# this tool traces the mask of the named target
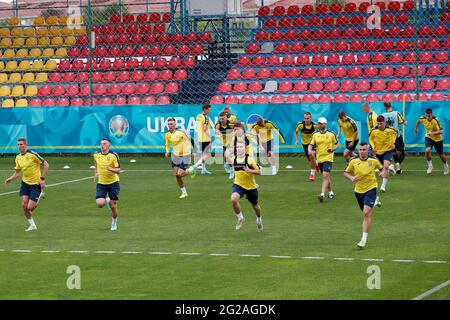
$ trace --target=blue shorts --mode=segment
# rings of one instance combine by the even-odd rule
[[[372,189],[364,193],[356,193],[355,191],[355,196],[362,211],[364,208],[364,206],[369,206],[367,207],[373,208],[374,206],[377,194],[377,189],[375,188]]]
[[[387,161],[392,162],[393,156],[393,152],[391,151],[389,151],[379,155],[377,153],[376,157],[382,165],[384,165],[384,161]]]
[[[232,193],[237,193],[239,194],[241,198],[245,195],[246,195],[248,201],[253,204],[256,205],[258,202],[258,190],[256,189],[247,190],[236,184],[233,184],[232,189]]]
[[[37,202],[39,198],[41,191],[41,187],[39,184],[31,185],[28,184],[22,181],[21,184],[20,191],[19,193],[20,197],[24,196],[28,196],[31,201]]]
[[[189,165],[191,160],[191,156],[190,155],[184,156],[178,156],[172,155],[172,160],[171,167],[173,168],[177,167],[183,170],[184,171],[186,171]]]
[[[97,184],[96,191],[96,199],[102,198],[106,198],[107,195],[109,195],[109,198],[116,201],[119,200],[118,195],[119,197],[120,190],[120,186],[119,182],[116,182],[108,185],[102,184]]]
[[[434,147],[436,151],[439,155],[442,155],[444,153],[444,149],[443,140],[437,142],[427,137],[425,139],[425,144],[426,148],[430,148],[431,149]]]
[[[356,148],[358,144],[359,140],[360,139],[356,140],[355,141],[352,147],[349,147],[349,144],[353,141],[346,141],[346,149],[353,152]]]
[[[333,162],[326,161],[322,163],[318,163],[319,168],[321,173],[326,172],[330,173],[332,169]]]
[[[200,145],[202,153],[210,153],[211,151],[211,142],[201,142],[201,145]]]

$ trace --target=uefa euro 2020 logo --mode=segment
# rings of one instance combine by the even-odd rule
[[[119,143],[125,140],[128,135],[129,131],[129,123],[127,119],[123,116],[121,115],[117,115],[113,117],[112,117],[109,122],[109,128],[110,136],[114,138]]]

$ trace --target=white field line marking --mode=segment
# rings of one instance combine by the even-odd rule
[[[138,251],[123,251],[122,254],[141,254],[144,252]]]
[[[4,252],[6,250],[4,249],[0,249],[0,252]]]
[[[213,256],[229,256],[229,254],[219,253],[211,253],[208,255]]]
[[[43,250],[39,252],[43,253],[58,253],[61,251],[53,250]]]
[[[255,254],[241,254],[238,256],[245,257],[261,257],[261,255]]]
[[[33,251],[31,250],[12,250],[12,252],[21,253],[30,253]]]
[[[82,181],[95,178],[92,176],[88,177],[86,177],[78,179],[67,181],[65,181],[53,184],[47,185],[46,188],[53,187],[66,184]],[[16,191],[12,191],[4,193],[1,193],[0,196],[3,196],[17,193],[19,192],[17,189]]]
[[[352,258],[334,258],[334,260],[343,261],[353,261],[356,259]]]
[[[431,260],[427,261],[423,261],[424,263],[437,264],[446,264],[447,262],[448,261],[433,260],[429,261]]]
[[[398,259],[396,260],[392,260],[392,262],[408,263],[410,263],[414,262],[414,260],[410,260],[404,259],[402,260]]]
[[[191,252],[183,252],[185,253],[180,253],[180,255],[194,256],[198,256],[202,254],[201,253]]]
[[[72,251],[68,251],[68,253],[89,253],[89,251],[77,250],[70,250]]]
[[[421,300],[426,297],[436,292],[450,284],[450,280],[448,280],[443,283],[423,293],[418,296],[411,299],[412,300]]]
[[[148,252],[148,254],[157,255],[170,255],[173,253],[169,252]]]
[[[321,260],[325,258],[323,257],[301,257],[304,259],[319,260]]]
[[[382,262],[385,260],[383,259],[373,259],[366,258],[362,259],[359,260],[363,261],[376,262]]]
[[[273,258],[286,259],[288,259],[293,258],[290,256],[283,256],[273,255],[269,257]]]
[[[95,251],[95,253],[100,254],[113,254],[116,252],[114,251]]]

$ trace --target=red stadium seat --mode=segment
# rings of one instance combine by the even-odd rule
[[[372,31],[372,37],[375,38],[383,38],[387,36],[387,33],[385,29],[383,28],[377,28]]]
[[[300,16],[301,17],[296,17],[293,21],[292,25],[294,26],[292,27],[299,27],[307,25],[307,23],[306,19]]]
[[[295,40],[297,37],[297,31],[292,29],[290,29],[286,31],[284,35],[284,39],[287,40]]]
[[[145,76],[145,80],[148,81],[154,81],[159,79],[159,75],[158,71],[154,70],[150,70],[146,72]]]
[[[108,105],[112,105],[112,99],[108,97],[101,97],[98,102],[98,105],[103,105],[101,106]]]
[[[347,76],[351,78],[357,78],[362,76],[363,71],[361,67],[357,66],[352,66],[348,71],[348,72]]]
[[[185,55],[189,53],[190,49],[191,48],[187,45],[183,44],[179,46],[178,46],[177,50],[177,54],[180,55]]]
[[[267,104],[269,103],[269,99],[267,95],[260,95],[255,98],[255,103],[258,104]]]
[[[107,88],[104,84],[100,84],[95,86],[93,91],[93,95],[102,95],[106,94]]]
[[[330,80],[326,82],[324,89],[324,91],[329,92],[335,92],[339,90],[339,82],[335,80]]]
[[[256,34],[255,35],[255,41],[265,41],[269,39],[269,33],[265,30],[258,30]]]
[[[303,40],[308,40],[312,38],[312,32],[308,29],[303,29],[298,32],[298,39]]]
[[[283,92],[288,92],[292,91],[293,87],[293,86],[292,82],[288,81],[283,81],[279,83],[278,87],[278,91]]]
[[[279,53],[284,53],[288,52],[289,48],[289,44],[286,42],[281,42],[277,44],[275,48],[274,52]]]
[[[426,25],[425,26],[421,26],[418,28],[418,32],[419,36],[424,37],[428,37],[432,35],[433,31],[431,27]]]
[[[394,16],[392,14],[388,13],[383,13],[381,17],[381,22],[383,25],[388,24],[393,24],[394,22]]]
[[[305,54],[302,54],[297,57],[296,65],[309,65],[310,61],[309,60],[309,55]]]
[[[402,10],[405,11],[410,11],[414,10],[415,6],[415,2],[412,0],[408,0],[404,2],[403,1]]]
[[[84,102],[83,104],[83,99],[74,97],[75,98],[72,98],[70,102],[70,106],[83,106]]]
[[[337,15],[336,21],[336,25],[345,26],[343,25],[348,25],[350,24],[349,19],[347,15],[339,15],[338,17]]]
[[[319,26],[321,23],[321,19],[318,17],[315,16],[311,17],[308,21],[308,25],[311,26]]]
[[[62,79],[62,82],[74,82],[75,80],[75,75],[76,77],[75,73],[71,72],[67,72],[65,73],[64,74],[64,75]]]
[[[385,54],[381,52],[378,52],[374,54],[372,58],[372,63],[378,64],[382,64],[386,63],[386,56]]]
[[[232,91],[232,84],[228,82],[223,82],[219,84],[218,88],[218,92],[221,93],[228,93]]]
[[[260,50],[260,45],[256,43],[250,43],[246,48],[246,53],[249,54],[255,54],[259,52]]]
[[[363,102],[364,98],[361,94],[357,93],[355,93],[351,95],[349,99],[350,102]]]
[[[69,60],[60,60],[60,61],[58,65],[58,70],[62,71],[69,70],[70,70],[71,66],[71,64]],[[79,61],[83,62],[80,60],[76,60],[74,62]]]
[[[253,104],[254,102],[254,97],[251,95],[243,95],[240,100],[240,103],[243,104]]]
[[[50,73],[48,78],[48,82],[61,82],[62,77],[61,74],[62,73],[56,72],[52,72],[54,73]]]
[[[332,99],[330,95],[328,94],[322,94],[317,98],[317,102],[320,103],[328,103],[332,102]]]
[[[161,21],[161,15],[158,13],[152,13],[149,15],[149,19],[147,19],[151,22],[157,22]]]
[[[309,91],[315,92],[319,92],[322,91],[323,87],[323,85],[322,81],[318,80],[312,80],[309,87]]]
[[[317,42],[307,42],[306,46],[305,47],[305,51],[308,52],[317,52],[319,50],[319,46]]]
[[[307,91],[308,87],[308,83],[307,82],[303,80],[300,80],[296,82],[293,89],[294,92],[303,92]]]
[[[400,13],[395,16],[394,21],[397,24],[407,24],[409,21],[409,16],[405,13]]]
[[[286,76],[286,70],[282,68],[277,68],[272,71],[272,77],[275,78],[279,79],[280,78],[285,78]]]
[[[287,71],[286,77],[287,76],[289,78],[299,78],[301,73],[301,70],[299,68],[293,67],[295,68],[289,68]]]
[[[262,79],[270,78],[271,77],[271,73],[270,69],[266,68],[263,68],[259,69],[259,70],[257,74],[257,78]]]
[[[435,92],[431,94],[430,100],[435,101],[444,101],[445,99],[444,95],[442,95],[444,94],[439,92]]]
[[[327,34],[328,38],[333,39],[335,39],[340,38],[341,34],[341,30],[337,28],[332,28],[334,29],[330,29]]]
[[[227,79],[237,79],[241,78],[241,73],[239,69],[237,68],[233,68],[229,70],[227,77]]]
[[[79,97],[80,96],[88,96],[90,94],[91,86],[88,84],[82,84],[80,87]]]
[[[430,65],[427,69],[426,75],[429,76],[439,76],[441,74],[442,70],[442,68],[437,64],[433,64],[435,65]]]
[[[324,41],[320,44],[319,51],[326,52],[332,51],[334,46],[333,42],[329,41]]]
[[[258,12],[258,16],[268,16],[270,13],[270,8],[267,6],[263,6],[259,8]]]
[[[126,105],[126,98],[124,97],[117,97],[113,100],[113,104],[116,105]]]
[[[348,51],[349,47],[349,45],[347,41],[343,40],[340,40],[335,43],[335,50],[338,51]]]
[[[360,80],[356,85],[356,91],[365,92],[370,90],[370,82],[367,80]]]
[[[325,16],[322,20],[322,25],[325,26],[334,26],[335,24],[335,18],[332,16]]]
[[[437,90],[449,90],[450,88],[450,82],[449,78],[441,78],[437,80],[436,89]]]
[[[290,66],[295,64],[295,57],[292,55],[289,54],[282,57],[282,62],[281,64],[285,66]]]
[[[402,35],[404,37],[410,38],[415,36],[415,32],[416,32],[414,27],[412,26],[405,26]]]
[[[293,53],[299,53],[304,51],[304,48],[302,42],[293,42],[291,46],[289,51]]]
[[[107,94],[110,95],[116,95],[120,94],[122,90],[120,85],[116,84],[112,84],[108,87],[107,92]]]
[[[433,56],[431,52],[421,52],[418,57],[419,62],[424,63],[428,63],[433,62]]]
[[[271,66],[276,66],[281,64],[281,61],[280,56],[276,55],[272,55],[267,58],[266,65]]]
[[[249,83],[248,87],[248,91],[254,93],[259,92],[263,90],[263,85],[261,81],[254,81],[250,83]]]
[[[309,94],[305,94],[302,98],[302,103],[314,103],[316,100],[314,96],[315,95]]]
[[[333,101],[333,102],[340,103],[347,102],[347,100],[348,100],[346,95],[344,94],[338,94],[334,96]]]
[[[308,67],[304,69],[302,75],[303,78],[314,78],[316,75],[316,69],[314,68]]]
[[[174,94],[178,92],[179,91],[179,87],[178,83],[174,82],[169,82],[166,86],[164,92],[164,93],[169,94]]]
[[[412,91],[417,89],[416,79],[408,79],[404,82],[403,87],[403,89],[408,91]]]
[[[116,82],[117,81],[118,82],[126,82],[130,81],[130,73],[127,71],[120,71],[117,76]]]
[[[278,20],[278,27],[283,28],[287,28],[291,27],[291,19],[286,17],[284,17]]]
[[[153,28],[153,32],[156,34],[159,34],[165,32],[165,25],[163,24],[155,24]]]
[[[150,87],[148,83],[140,83],[137,85],[136,94],[140,95],[144,95],[148,93],[150,89]]]
[[[364,77],[369,78],[373,78],[377,76],[378,76],[378,69],[376,67],[372,66],[369,66],[365,68],[364,73]]]
[[[346,3],[344,9],[345,12],[353,12],[357,11],[357,5],[354,3]]]
[[[431,38],[433,39],[429,39],[426,43],[426,49],[429,50],[435,50],[440,48],[440,40],[437,38]]]
[[[395,99],[395,95],[392,93],[387,93],[383,94],[383,95],[381,99],[384,102],[393,102],[397,99]]]
[[[411,101],[412,99],[410,94],[406,93],[402,93],[398,95],[397,100],[398,101]]]
[[[424,78],[420,83],[420,89],[423,90],[430,90],[434,89],[435,85],[435,81],[434,80],[429,78]]]
[[[42,105],[44,107],[49,107],[56,106],[56,103],[54,99],[52,98],[47,98],[43,100]]]
[[[393,50],[394,46],[394,42],[392,40],[388,39],[389,40],[383,40],[380,45],[380,49],[384,50],[389,51]]]
[[[342,11],[343,9],[342,4],[338,3],[332,3],[330,6],[330,12],[333,13],[338,13]]]
[[[134,84],[128,83],[127,83],[123,85],[122,90],[122,94],[129,95],[134,93],[135,92],[135,88]]]
[[[154,62],[154,67],[159,69],[166,68],[167,66],[167,60],[165,58],[161,57],[157,58]]]
[[[314,13],[314,7],[311,5],[303,5],[301,9],[301,13],[304,14],[310,14]]]
[[[43,104],[42,103],[41,99],[37,98],[33,98],[29,101],[28,106],[33,107],[39,107]]]
[[[139,68],[139,60],[136,58],[130,58],[126,63],[126,68],[130,69],[134,69]]]
[[[225,100],[225,104],[238,104],[239,102],[239,98],[237,96],[233,95],[228,95],[230,96],[226,96]]]
[[[173,72],[170,70],[162,70],[159,75],[159,79],[163,81],[172,80],[173,76]]]
[[[386,88],[386,84],[385,80],[381,79],[377,79],[373,81],[371,90],[374,91],[384,91]]]
[[[443,71],[442,74],[442,75],[449,76],[450,76],[450,64],[449,64],[445,66]]]
[[[442,48],[449,50],[450,50],[450,38],[446,38],[443,43],[442,46]]]
[[[380,97],[376,94],[370,93],[372,94],[368,94],[365,98],[365,101],[368,102],[376,102],[380,101]]]
[[[366,53],[362,53],[357,55],[357,63],[360,64],[369,64],[371,62],[371,58],[370,54]]]
[[[60,85],[55,85],[52,89],[50,95],[55,96],[61,96],[65,94],[65,90],[66,91],[64,86]]]
[[[437,37],[442,37],[447,36],[448,32],[448,28],[444,25],[437,25],[433,30],[433,35]]]
[[[350,92],[354,91],[355,85],[353,81],[349,80],[345,80],[341,82],[341,88],[340,90],[344,92]]]
[[[105,82],[112,82],[116,80],[116,72],[112,71],[109,71],[103,74],[103,78],[102,81]]]
[[[131,81],[138,82],[142,81],[143,79],[144,81],[144,72],[140,70],[135,70],[134,72],[133,70],[131,77]],[[166,70],[169,71],[171,70]]]
[[[402,83],[401,81],[397,79],[393,79],[388,82],[387,90],[392,91],[400,91],[402,88]]]
[[[394,26],[390,27],[390,28],[388,32],[388,36],[392,38],[396,37],[400,37],[402,34],[402,32],[400,26]]]
[[[323,67],[318,70],[317,75],[318,78],[328,78],[332,77],[332,72],[331,68],[327,67]]]
[[[117,69],[121,69],[125,68],[125,60],[122,58],[117,58],[119,59],[115,59],[113,63],[113,68]]]
[[[353,40],[352,42],[351,40],[350,46],[350,50],[353,51],[359,51],[363,50],[364,46],[363,42],[361,41],[363,40]]]
[[[95,54],[99,57],[109,56],[112,57],[116,57],[120,56],[121,52],[121,48],[118,46],[112,46],[114,47],[110,47],[109,51],[107,51],[106,47],[97,47],[94,51]],[[97,50],[98,48],[98,52]]]
[[[340,66],[334,69],[334,77],[338,78],[342,78],[346,77],[347,73],[347,71],[345,67]]]
[[[419,92],[417,97],[417,101],[427,101],[429,98],[427,94],[422,92]]]
[[[332,54],[328,54],[326,63],[330,65],[340,64],[340,59],[338,54],[334,53],[330,53]],[[351,56],[355,57],[353,55]],[[353,59],[354,62],[354,57]]]
[[[325,56],[322,54],[317,54],[312,56],[311,64],[314,65],[320,65],[325,64]],[[326,49],[325,51],[327,51]]]
[[[369,28],[365,27],[361,27],[357,32],[357,37],[360,38],[369,38],[371,35],[371,30]]]
[[[75,47],[71,47],[68,52],[68,57],[71,58],[76,58],[81,56],[81,52],[79,48]]]
[[[223,104],[224,101],[222,96],[214,95],[216,96],[213,96],[210,100],[210,104]]]
[[[369,2],[361,2],[359,5],[359,12],[365,13],[367,12],[367,8],[371,5]]]
[[[237,63],[237,66],[249,66],[251,64],[252,60],[249,56],[239,56]]]
[[[403,54],[399,53],[394,53],[389,56],[389,63],[399,63],[403,61]]]
[[[321,14],[327,13],[329,8],[328,5],[329,4],[317,4],[315,12]]]
[[[281,16],[285,14],[286,12],[286,10],[284,6],[275,6],[273,10],[272,15],[277,16]]]
[[[365,50],[370,51],[374,51],[378,50],[379,44],[379,42],[374,40],[370,40],[366,41],[364,46]]]
[[[410,71],[408,66],[398,66],[395,70],[395,76],[398,77],[404,77],[408,76]]]
[[[300,9],[299,6],[296,5],[292,5],[288,7],[287,11],[287,15],[298,15],[300,13]]]
[[[261,55],[260,55],[253,57],[253,59],[251,61],[251,65],[254,66],[261,66],[265,65],[266,61],[265,57]],[[238,65],[240,65],[239,63],[238,61]]]
[[[298,95],[294,94],[291,94],[286,97],[286,103],[295,104],[293,103],[297,104],[300,103],[300,97]]]
[[[320,29],[316,29],[313,34],[313,38],[316,39],[320,40],[326,38],[327,36],[327,31],[325,29],[319,28]]]
[[[112,65],[111,61],[108,59],[103,59],[99,62],[98,67],[99,69],[103,70],[107,70],[111,69]]]

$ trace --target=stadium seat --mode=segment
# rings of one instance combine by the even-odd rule
[[[10,95],[11,91],[11,90],[10,86],[1,86],[0,89],[0,97],[5,97]]]
[[[323,85],[322,81],[318,80],[312,80],[309,86],[309,91],[315,92],[319,92],[322,91],[323,87]]]
[[[308,90],[308,84],[307,82],[303,80],[300,80],[296,82],[293,89],[294,92],[304,92]]]
[[[302,99],[302,103],[314,103],[316,100],[314,96],[315,95],[310,94],[306,94],[304,95],[303,95]]]
[[[402,93],[398,95],[397,100],[398,101],[411,101],[412,99],[410,94],[406,93]]]
[[[366,67],[364,71],[364,77],[371,78],[373,78],[377,76],[378,74],[378,70],[377,68],[373,66],[368,66],[370,67]]]
[[[334,92],[338,91],[339,87],[339,82],[335,80],[330,80],[326,82],[324,89],[324,91],[329,92]]]
[[[317,102],[320,103],[328,103],[332,102],[332,99],[330,95],[328,94],[322,94],[317,98]]]
[[[293,87],[293,86],[292,82],[288,81],[283,81],[279,83],[278,87],[278,91],[283,92],[288,92],[292,91]]]
[[[433,57],[432,53],[427,51],[428,52],[421,52],[418,57],[419,62],[424,63],[428,63],[433,62]]]
[[[2,108],[13,108],[14,106],[14,100],[12,99],[4,99],[2,103]]]
[[[352,66],[348,71],[347,76],[350,78],[357,78],[362,76],[363,71],[361,67],[359,66]]]
[[[410,71],[408,66],[398,66],[395,70],[395,76],[398,77],[405,77],[409,75]]]
[[[76,74],[72,72],[67,72],[65,73],[64,74],[64,75],[62,79],[62,82],[74,82],[75,80]]]
[[[332,69],[328,67],[321,67],[317,72],[317,77],[320,78],[328,78],[332,76]]]
[[[281,104],[285,102],[284,96],[282,95],[277,94],[273,95],[270,99],[270,103],[275,104]]]
[[[404,82],[403,86],[403,90],[409,91],[413,91],[417,89],[416,79],[408,79]]]
[[[330,65],[340,64],[340,59],[338,54],[334,53],[329,53],[331,54],[328,54],[326,63]],[[353,64],[355,60],[354,58],[354,55],[352,53],[353,60]]]
[[[346,95],[344,94],[338,94],[334,96],[333,101],[333,102],[340,103],[347,102],[347,100],[348,100]]]
[[[386,84],[385,80],[381,79],[377,79],[373,81],[371,90],[374,91],[384,91],[386,88]]]
[[[357,55],[356,59],[358,64],[369,64],[371,62],[371,58],[370,54],[366,53],[361,53]]]
[[[314,78],[316,75],[316,69],[314,68],[308,67],[304,69],[302,75],[303,78]]]
[[[382,77],[392,77],[394,73],[394,70],[392,66],[388,65],[385,65],[380,68],[379,76]]]
[[[356,91],[365,92],[365,91],[369,91],[371,86],[369,81],[367,80],[359,80],[355,87]]]
[[[445,99],[444,95],[442,94],[444,93],[439,92],[435,92],[431,94],[430,99],[430,100],[435,101],[444,101]]]
[[[61,96],[65,94],[66,90],[64,86],[60,85],[56,85],[52,88],[51,93],[51,95],[54,96]]]
[[[21,74],[19,73],[14,73],[10,74],[8,82],[11,83],[17,83],[21,82]]]
[[[449,90],[450,88],[450,82],[449,78],[441,78],[437,80],[436,89],[437,90]]]
[[[12,90],[10,96],[15,97],[24,96],[24,90],[25,92],[23,85],[15,85]]]
[[[357,94],[354,94],[350,95],[349,100],[351,102],[362,102],[364,98],[363,97],[361,94],[355,93]]]
[[[354,90],[355,86],[354,82],[350,80],[345,80],[341,82],[341,91],[346,92],[352,92]]]
[[[288,103],[292,104],[295,103],[300,103],[301,100],[299,96],[295,94],[291,94],[287,96],[286,95],[285,102]]]
[[[347,69],[344,67],[340,66],[334,69],[334,77],[341,78],[342,78],[346,77],[347,73]]]
[[[286,70],[282,68],[277,68],[273,70],[272,71],[272,78],[277,78],[275,79],[284,78],[286,77]]]
[[[450,76],[450,64],[449,64],[445,66],[443,70],[442,75],[446,76]]]
[[[271,77],[271,73],[270,69],[266,68],[262,68],[258,70],[257,74],[257,78],[262,79],[270,78]]]
[[[347,64],[352,65],[350,64],[355,64],[355,55],[352,53],[344,53],[342,56],[342,64]]]

